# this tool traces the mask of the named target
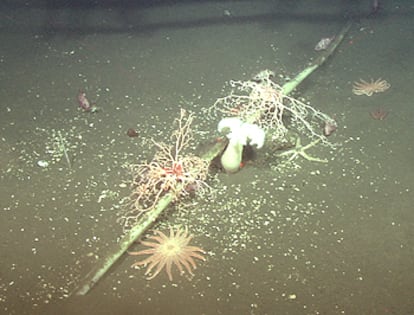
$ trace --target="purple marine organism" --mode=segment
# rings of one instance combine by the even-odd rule
[[[77,98],[80,109],[81,108],[86,112],[91,112],[93,113],[97,111],[98,109],[95,103],[91,103],[86,96],[86,94],[83,90],[79,90],[78,95],[77,93]]]
[[[87,97],[85,92],[81,90],[79,90],[79,92],[77,96],[77,98],[79,105],[83,110],[88,112],[91,111],[92,107]]]
[[[371,11],[370,15],[374,15],[378,13],[381,7],[379,1],[380,0],[373,0],[372,2]]]

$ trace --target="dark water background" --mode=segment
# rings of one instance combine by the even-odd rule
[[[414,6],[412,1],[384,1],[380,14],[367,18],[371,1],[156,1],[2,1],[0,15],[1,140],[0,145],[0,240],[0,314],[414,314],[414,209],[413,93],[414,71],[413,56]],[[160,224],[162,229],[169,225],[187,225],[194,236],[194,244],[208,251],[207,262],[199,262],[195,277],[190,280],[174,271],[174,281],[170,283],[164,271],[152,281],[145,280],[144,271],[131,269],[134,257],[123,257],[87,296],[66,298],[98,260],[102,259],[123,232],[118,219],[120,200],[129,195],[130,189],[121,184],[131,178],[123,166],[152,159],[151,138],[164,141],[172,131],[172,122],[182,108],[194,111],[197,116],[194,127],[197,143],[205,143],[217,136],[217,120],[204,116],[201,111],[229,92],[224,83],[232,79],[246,80],[261,70],[269,68],[286,78],[295,76],[317,55],[313,48],[319,39],[337,33],[350,18],[354,23],[347,37],[333,57],[298,88],[295,96],[304,98],[315,107],[337,119],[339,127],[331,140],[339,146],[334,150],[322,146],[311,149],[312,155],[331,160],[326,165],[299,159],[292,165],[279,166],[268,145],[259,151],[257,159],[233,176],[218,174],[210,183],[217,191],[217,197],[208,201],[196,200],[192,206],[178,210],[173,208]],[[352,95],[352,81],[380,77],[392,84],[388,91],[369,97]],[[65,139],[73,165],[69,168],[64,158],[55,162],[47,149],[59,133]],[[101,109],[95,114],[80,112],[75,98],[81,88]],[[384,121],[373,120],[368,113],[380,107],[390,112]],[[137,128],[139,138],[127,138],[127,128]],[[50,166],[42,169],[36,163],[41,160],[48,161]]]

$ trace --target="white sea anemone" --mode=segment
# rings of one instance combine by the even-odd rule
[[[225,118],[220,121],[218,125],[218,131],[222,132],[228,127],[229,131],[226,136],[229,140],[229,143],[224,152],[221,158],[221,163],[226,172],[231,173],[237,172],[239,170],[242,159],[243,146],[248,144],[252,145],[256,145],[259,150],[264,145],[265,133],[263,129],[256,125],[244,122],[238,118],[234,117],[230,118]]]

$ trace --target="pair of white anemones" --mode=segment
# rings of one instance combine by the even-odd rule
[[[265,133],[263,129],[254,124],[244,122],[238,118],[234,117],[229,118],[225,118],[220,121],[218,125],[218,132],[226,132],[226,136],[230,141],[221,157],[221,163],[226,172],[231,173],[237,172],[239,170],[242,158],[243,147],[248,144],[252,146],[256,145],[259,150],[263,146],[265,138]]]

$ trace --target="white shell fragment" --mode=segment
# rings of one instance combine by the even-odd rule
[[[38,166],[44,168],[45,168],[49,166],[49,162],[48,162],[44,160],[38,160],[37,163]]]

